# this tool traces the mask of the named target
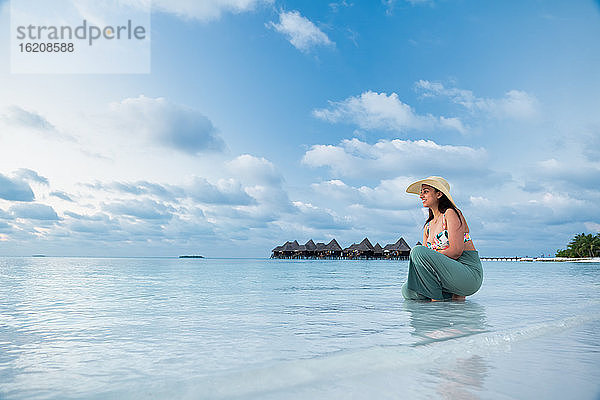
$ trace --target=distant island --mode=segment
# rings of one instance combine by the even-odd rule
[[[200,255],[180,255],[179,258],[204,258],[204,256]]]

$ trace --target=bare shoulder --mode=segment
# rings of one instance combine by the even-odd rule
[[[447,221],[456,223],[458,224],[461,218],[464,219],[461,214],[459,217],[459,212],[451,208],[448,208],[444,214],[444,215]]]
[[[464,224],[465,226],[465,232],[468,232],[469,230],[467,222],[461,210],[454,210],[450,208],[450,209],[446,210],[445,215],[444,213],[446,220],[448,220],[454,227],[455,225],[453,224],[460,225]]]

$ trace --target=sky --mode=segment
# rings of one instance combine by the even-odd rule
[[[209,257],[268,257],[274,247],[288,240],[328,242],[334,237],[344,247],[367,238],[382,245],[404,238],[411,246],[421,240],[426,214],[417,196],[404,193],[409,183],[431,175],[446,177],[452,194],[467,220],[473,241],[481,256],[536,256],[552,254],[565,246],[576,233],[600,233],[600,3],[596,1],[359,0],[321,1],[252,0],[156,0],[152,1],[150,73],[12,73],[10,65],[10,2],[0,1],[0,115],[0,255],[113,256],[172,256],[197,253]]]

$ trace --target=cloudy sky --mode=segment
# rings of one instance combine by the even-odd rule
[[[155,0],[152,7],[151,74],[11,74],[9,59],[10,6],[6,0],[0,2],[0,53],[5,54],[0,65],[0,255],[64,255],[167,256],[195,253],[213,257],[267,257],[273,247],[288,240],[327,242],[334,237],[345,247],[366,237],[385,246],[403,236],[411,246],[421,239],[424,214],[417,197],[404,192],[410,181],[431,175],[444,175],[468,221],[475,244],[481,255],[541,255],[563,248],[574,234],[600,232],[600,4],[596,1],[359,0],[323,1],[250,0]]]

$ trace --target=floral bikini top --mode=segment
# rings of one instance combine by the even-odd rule
[[[443,230],[439,233],[433,237],[433,243],[429,243],[429,221],[427,224],[427,228],[428,240],[426,243],[427,247],[436,250],[442,250],[446,249],[450,246],[449,239],[449,235],[447,229],[447,225],[445,217],[445,214],[442,214],[442,226]],[[464,244],[471,240],[469,232],[464,232]]]

